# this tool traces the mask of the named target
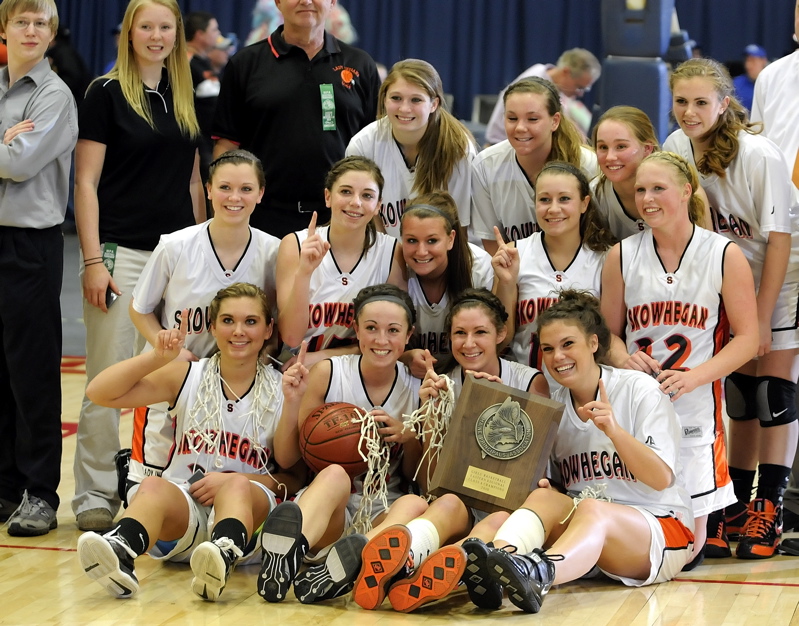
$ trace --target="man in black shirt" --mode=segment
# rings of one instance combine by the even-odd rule
[[[276,0],[285,22],[265,40],[245,48],[232,58],[223,77],[213,128],[216,155],[239,146],[254,153],[262,160],[266,175],[266,189],[263,199],[250,219],[252,225],[278,237],[307,227],[312,211],[319,212],[319,223],[327,222],[330,214],[324,203],[323,186],[325,175],[332,164],[341,159],[352,136],[375,119],[379,81],[375,63],[367,53],[342,43],[324,30],[325,21],[336,0]]]

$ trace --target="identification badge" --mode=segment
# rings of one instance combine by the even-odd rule
[[[113,276],[117,251],[117,243],[106,243],[108,242],[102,244],[102,260],[111,276]]]
[[[335,103],[333,85],[331,84],[320,84],[320,90],[322,113],[322,127],[323,131],[337,131],[336,122]]]

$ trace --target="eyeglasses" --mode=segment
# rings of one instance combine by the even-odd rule
[[[11,27],[17,30],[23,31],[27,31],[29,27],[33,24],[35,30],[41,32],[50,31],[50,25],[49,21],[43,20],[38,20],[31,22],[29,19],[18,18],[12,20],[10,23]]]

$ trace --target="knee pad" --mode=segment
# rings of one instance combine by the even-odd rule
[[[797,420],[796,397],[796,383],[781,378],[770,376],[758,377],[757,396],[758,411],[757,415],[762,427],[769,427],[788,424]]]
[[[757,407],[757,392],[758,378],[734,372],[726,377],[724,385],[727,411],[728,415],[731,420],[741,421],[752,420],[758,416]]]

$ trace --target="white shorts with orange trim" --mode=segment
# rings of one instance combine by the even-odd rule
[[[638,506],[632,506],[643,514],[650,528],[651,538],[649,554],[650,558],[650,569],[649,576],[644,580],[621,577],[602,570],[609,577],[619,581],[628,586],[638,587],[668,581],[678,574],[690,559],[692,554],[694,538],[693,533],[681,522],[672,516],[657,517],[650,512]]]
[[[707,445],[691,447],[681,447],[680,452],[680,460],[686,489],[691,496],[692,507],[696,518],[720,509],[736,502],[736,498],[733,490],[726,459],[726,447],[724,443],[724,433],[720,430],[713,445]]]
[[[775,351],[791,349],[799,347],[799,283],[793,282],[785,282],[782,286],[775,306],[771,321],[772,331],[772,341],[771,350]]]

